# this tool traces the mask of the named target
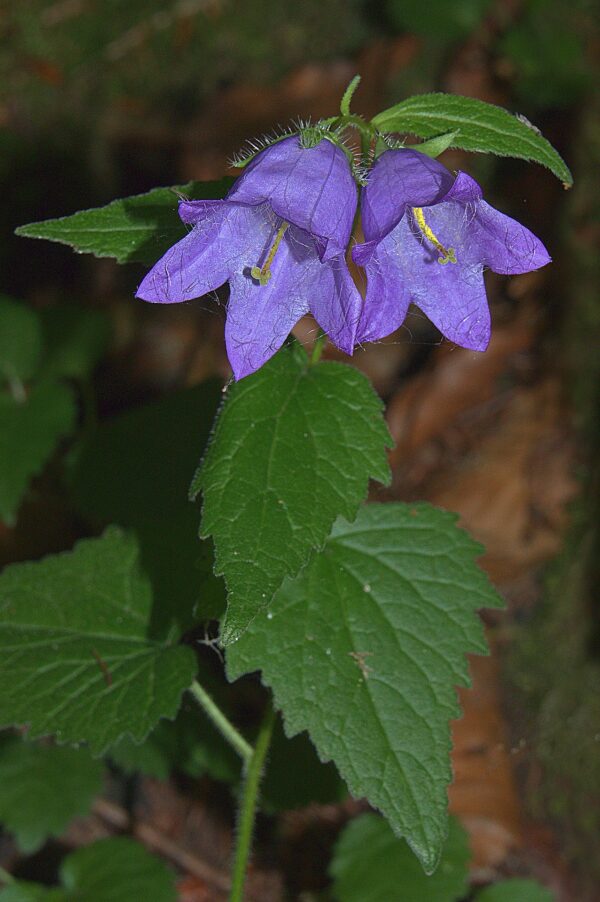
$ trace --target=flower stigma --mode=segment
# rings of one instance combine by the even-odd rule
[[[440,254],[437,261],[440,265],[445,265],[448,263],[456,264],[457,262],[454,247],[447,248],[441,243],[425,220],[423,209],[419,207],[413,207],[412,209],[417,225],[425,237],[433,244]]]
[[[283,222],[277,232],[273,243],[262,266],[254,265],[250,271],[251,277],[255,280],[262,286],[266,286],[271,277],[270,268],[289,224],[288,222]]]

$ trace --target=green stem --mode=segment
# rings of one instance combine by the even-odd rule
[[[312,353],[310,359],[310,366],[317,364],[319,361],[323,352],[326,342],[326,335],[324,331],[320,331],[318,336],[313,347]]]
[[[255,747],[246,769],[239,819],[231,888],[229,902],[243,902],[243,892],[246,872],[252,844],[252,836],[261,778],[266,756],[269,746],[275,715],[274,709],[270,706],[260,729]]]
[[[350,106],[352,98],[361,80],[361,75],[356,75],[351,81],[345,91],[340,104],[340,111],[343,117],[351,115],[350,110]]]
[[[207,692],[198,682],[194,681],[190,688],[191,693],[220,733],[241,757],[246,767],[250,766],[255,753],[250,745],[229,721]]]

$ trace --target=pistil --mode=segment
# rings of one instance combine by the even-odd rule
[[[438,251],[440,255],[437,261],[440,265],[445,265],[450,262],[456,265],[457,261],[454,247],[446,248],[438,239],[430,227],[426,222],[422,208],[413,206],[412,210],[416,223],[423,234],[434,246]]]
[[[273,243],[262,266],[255,265],[251,269],[250,273],[252,278],[259,282],[260,286],[266,286],[271,277],[270,269],[278,249],[285,233],[290,223],[284,221],[278,230]]]

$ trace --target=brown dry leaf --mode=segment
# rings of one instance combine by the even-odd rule
[[[577,494],[579,487],[574,476],[574,443],[566,428],[568,418],[564,409],[561,386],[554,379],[548,378],[532,388],[518,390],[511,394],[496,421],[496,427],[482,439],[476,451],[452,467],[442,471],[430,482],[426,497],[435,504],[460,513],[461,523],[487,548],[482,564],[496,584],[509,585],[529,570],[536,568],[559,553],[568,521],[568,504]]]
[[[449,791],[450,809],[461,821],[469,833],[472,856],[471,870],[480,879],[491,879],[510,853],[522,843],[522,833],[520,804],[512,769],[511,754],[506,742],[506,730],[500,707],[498,680],[498,663],[492,658],[474,656],[469,659],[473,686],[469,689],[461,689],[459,693],[463,716],[452,725],[454,780]]]
[[[483,354],[458,348],[445,344],[435,351],[429,368],[415,377],[391,399],[387,412],[388,424],[396,445],[390,459],[392,468],[399,466],[406,467],[407,458],[428,442],[442,437],[452,423],[465,411],[487,402],[496,392],[496,384],[499,378],[509,367],[512,358],[528,350],[535,340],[533,316],[528,312],[509,326],[495,328],[488,350]]]

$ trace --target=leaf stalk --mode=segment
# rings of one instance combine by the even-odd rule
[[[229,902],[243,902],[243,895],[246,872],[251,851],[253,830],[261,778],[270,742],[275,716],[274,710],[270,705],[262,723],[252,755],[246,767],[239,818],[231,887]]]
[[[255,752],[252,747],[235,728],[199,682],[195,680],[190,687],[190,692],[209,718],[225,739],[239,755],[242,759],[246,768],[248,768]]]

